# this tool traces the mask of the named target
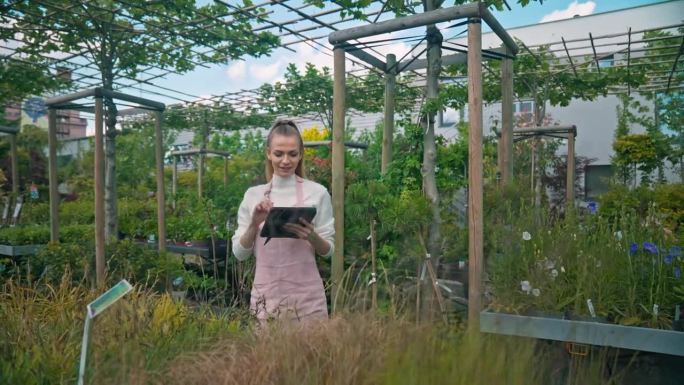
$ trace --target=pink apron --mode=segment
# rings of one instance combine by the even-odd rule
[[[266,238],[258,236],[255,242],[254,253],[256,260],[256,269],[254,281],[251,293],[251,309],[261,322],[270,318],[301,321],[319,319],[327,319],[328,314],[324,287],[316,264],[314,247],[306,240],[289,238],[274,238],[264,245]],[[303,179],[296,176],[296,206],[302,206],[304,202]],[[265,197],[270,197],[272,185],[268,185]]]

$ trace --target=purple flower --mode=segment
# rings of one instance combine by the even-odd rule
[[[668,255],[664,257],[664,263],[669,264],[671,264],[673,259],[672,255],[669,255],[668,253]]]
[[[657,246],[653,243],[648,242],[644,242],[643,247],[645,251],[647,251],[652,254],[658,254],[658,250]]]
[[[670,248],[669,253],[674,257],[681,257],[682,255],[682,247],[678,246],[674,246]]]
[[[679,267],[675,267],[674,270],[674,275],[676,279],[680,279],[681,277],[681,269]]]
[[[591,214],[595,214],[597,210],[597,202],[592,201],[588,203],[587,206],[588,209]]]
[[[637,243],[632,243],[630,244],[630,248],[629,250],[630,254],[634,254],[638,252],[639,247]]]

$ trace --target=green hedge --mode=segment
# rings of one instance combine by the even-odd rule
[[[47,244],[50,239],[50,233],[49,226],[43,225],[27,225],[25,226],[20,226],[4,228],[0,229],[0,244],[17,246],[22,245],[37,245]],[[78,243],[82,244],[94,241],[94,229],[93,225],[65,225],[60,228],[60,241],[66,243]]]

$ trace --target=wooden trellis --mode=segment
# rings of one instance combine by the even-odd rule
[[[474,3],[429,11],[419,14],[331,33],[328,39],[334,46],[333,138],[332,161],[333,184],[332,190],[336,237],[332,267],[333,293],[333,305],[343,275],[344,237],[344,158],[343,143],[345,124],[345,60],[347,52],[385,72],[396,73],[399,68],[409,68],[413,60],[389,65],[347,42],[353,40],[401,30],[461,19],[467,19],[468,29],[468,52],[444,57],[443,61],[468,62],[469,152],[469,194],[468,199],[469,223],[469,325],[478,325],[481,307],[483,254],[483,220],[482,216],[483,182],[482,151],[482,66],[481,21],[485,21],[503,42],[501,59],[510,61],[518,51],[516,44],[482,3]],[[510,117],[505,117],[501,135],[512,143],[512,87],[512,73],[504,84],[511,89],[503,93],[511,98],[502,102],[511,105]],[[427,96],[436,97],[436,79],[428,80]],[[386,98],[393,98],[392,88],[390,83],[386,89]],[[383,152],[389,152],[388,141],[383,139]],[[512,71],[512,65],[504,65],[505,71]],[[508,152],[504,157],[510,157],[513,152]],[[391,131],[384,134],[390,137]],[[389,113],[384,119],[389,119]]]
[[[51,241],[58,242],[59,238],[59,227],[58,210],[59,200],[57,176],[57,110],[62,109],[86,111],[95,113],[94,173],[95,205],[95,234],[96,280],[98,285],[104,284],[105,275],[105,239],[104,230],[105,226],[104,195],[104,148],[103,143],[104,113],[103,98],[109,98],[138,104],[149,109],[155,116],[155,143],[157,183],[157,209],[159,252],[164,254],[166,247],[165,241],[166,237],[165,216],[165,206],[162,139],[162,114],[165,108],[165,104],[97,87],[66,95],[49,98],[45,101],[48,108],[49,186],[50,236]],[[72,102],[89,98],[94,98],[94,107],[77,104]]]

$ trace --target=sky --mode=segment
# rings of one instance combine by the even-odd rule
[[[200,68],[180,76],[174,74],[154,82],[159,85],[201,97],[212,95],[219,95],[244,89],[254,89],[265,83],[273,83],[281,80],[288,64],[293,63],[302,70],[307,62],[315,63],[318,67],[327,66],[332,68],[332,57],[316,50],[308,45],[302,43],[291,46],[297,53],[281,48],[272,51],[269,57],[253,58],[249,57],[223,65],[216,65],[209,68]],[[545,0],[542,5],[535,1],[523,8],[514,0],[507,0],[513,9],[493,13],[496,18],[505,29],[569,18],[577,15],[583,16],[661,2],[656,0]],[[377,48],[383,54],[394,52],[399,58],[411,49],[411,41]],[[281,10],[269,17],[273,20],[288,20],[297,16],[281,7],[274,7]],[[414,36],[423,32],[424,28],[401,33],[389,34],[389,37],[406,36]],[[178,103],[174,100],[140,93],[140,95],[167,103]],[[443,31],[444,38],[451,37],[459,32],[452,29]],[[328,15],[325,20],[329,22],[340,15]],[[344,23],[337,26],[341,29],[348,28],[353,25]],[[325,34],[324,30],[312,32],[315,36]],[[327,44],[327,39],[321,39],[319,42]],[[376,36],[371,39],[379,39],[383,36]],[[438,27],[449,27],[445,24]],[[128,93],[136,93],[130,89]],[[444,4],[450,4],[448,0]]]

